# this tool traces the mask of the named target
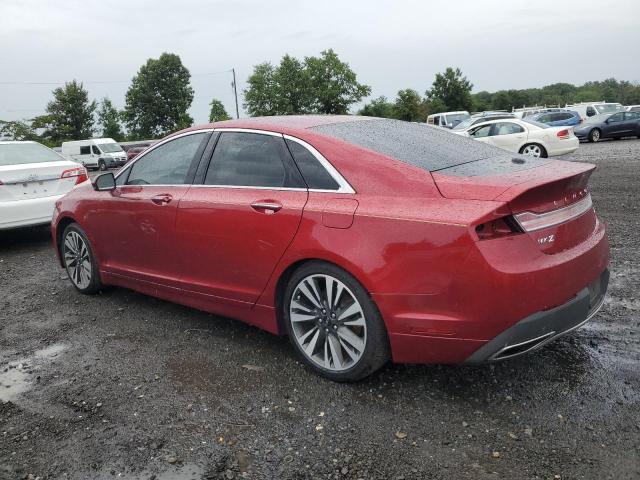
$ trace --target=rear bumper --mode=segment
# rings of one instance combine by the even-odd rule
[[[558,156],[574,152],[575,150],[579,148],[579,137],[573,137],[573,138],[562,140],[560,144],[555,148],[549,150],[548,153],[549,156]]]
[[[32,226],[36,225],[47,224],[51,222],[56,201],[64,195],[51,196],[22,200],[7,202],[0,202],[0,230]]]
[[[609,279],[609,271],[605,270],[600,277],[579,292],[575,297],[564,304],[550,310],[538,312],[523,319],[494,338],[468,357],[465,363],[475,364],[490,361],[504,360],[534,351],[559,337],[580,327],[596,314],[604,302]]]

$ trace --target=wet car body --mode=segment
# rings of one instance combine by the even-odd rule
[[[287,333],[287,309],[282,307],[287,282],[310,263],[321,262],[348,273],[361,285],[383,320],[390,356],[397,363],[471,363],[506,358],[537,348],[586,321],[601,306],[607,286],[609,250],[605,229],[591,206],[588,184],[594,165],[532,158],[510,153],[424,125],[363,117],[333,116],[258,118],[217,123],[184,131],[148,149],[118,174],[113,191],[95,191],[90,185],[78,187],[57,204],[52,224],[54,244],[60,256],[63,231],[72,223],[82,226],[94,251],[102,283],[121,286],[222,315],[237,318],[273,333]],[[336,174],[334,188],[206,185],[205,180],[222,137],[235,133],[271,136],[291,147],[291,141],[322,158],[324,167]],[[203,135],[189,168],[188,181],[180,185],[128,185],[120,177],[162,144],[196,133]],[[289,165],[295,170],[297,158]]]

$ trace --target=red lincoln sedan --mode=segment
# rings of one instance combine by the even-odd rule
[[[369,375],[388,361],[412,363],[473,363],[505,359],[529,352],[582,325],[601,307],[607,287],[609,247],[603,224],[596,217],[587,185],[594,165],[520,156],[422,124],[357,116],[290,116],[228,121],[193,128],[171,135],[139,155],[115,176],[110,172],[77,186],[56,204],[52,230],[55,249],[73,284],[82,293],[96,293],[103,285],[117,285],[224,316],[234,317],[276,334],[288,334],[294,347],[307,364],[325,376],[338,381],[354,381]]]

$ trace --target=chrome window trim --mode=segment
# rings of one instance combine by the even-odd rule
[[[226,127],[219,127],[191,131],[176,135],[160,141],[137,156],[131,163],[117,173],[114,177],[116,179],[131,169],[136,162],[155,149],[173,140],[189,135],[201,133],[216,132],[228,132],[251,133],[280,137],[298,143],[308,150],[320,163],[334,180],[339,184],[338,190],[286,187],[272,187],[237,185],[216,185],[194,184],[157,184],[135,185],[135,187],[179,187],[212,188],[252,189],[261,190],[290,191],[305,191],[318,193],[351,194],[357,193],[349,183],[317,149],[305,141],[289,135],[266,130],[244,128]],[[118,187],[132,186],[130,185],[119,185]]]
[[[343,193],[352,194],[356,193],[354,188],[349,183],[321,153],[314,147],[305,141],[284,133],[283,138],[293,141],[301,145],[309,151],[320,163],[334,180],[338,183],[339,187],[337,190],[309,189],[310,192],[320,192]]]
[[[115,180],[125,172],[131,169],[135,163],[142,159],[145,156],[157,148],[167,143],[176,139],[195,134],[206,133],[214,131],[213,127],[204,129],[190,131],[179,134],[163,139],[136,156],[131,163],[119,171],[114,176]],[[158,184],[148,184],[145,186],[174,186],[176,185]],[[128,186],[130,185],[120,185],[117,187]],[[178,184],[182,186],[191,184]],[[138,187],[143,185],[134,185]]]

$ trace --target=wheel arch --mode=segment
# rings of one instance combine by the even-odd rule
[[[64,268],[65,266],[62,257],[61,247],[62,243],[62,236],[67,226],[73,223],[78,223],[72,216],[68,215],[63,215],[57,222],[55,228],[55,238],[56,252],[61,267]]]

